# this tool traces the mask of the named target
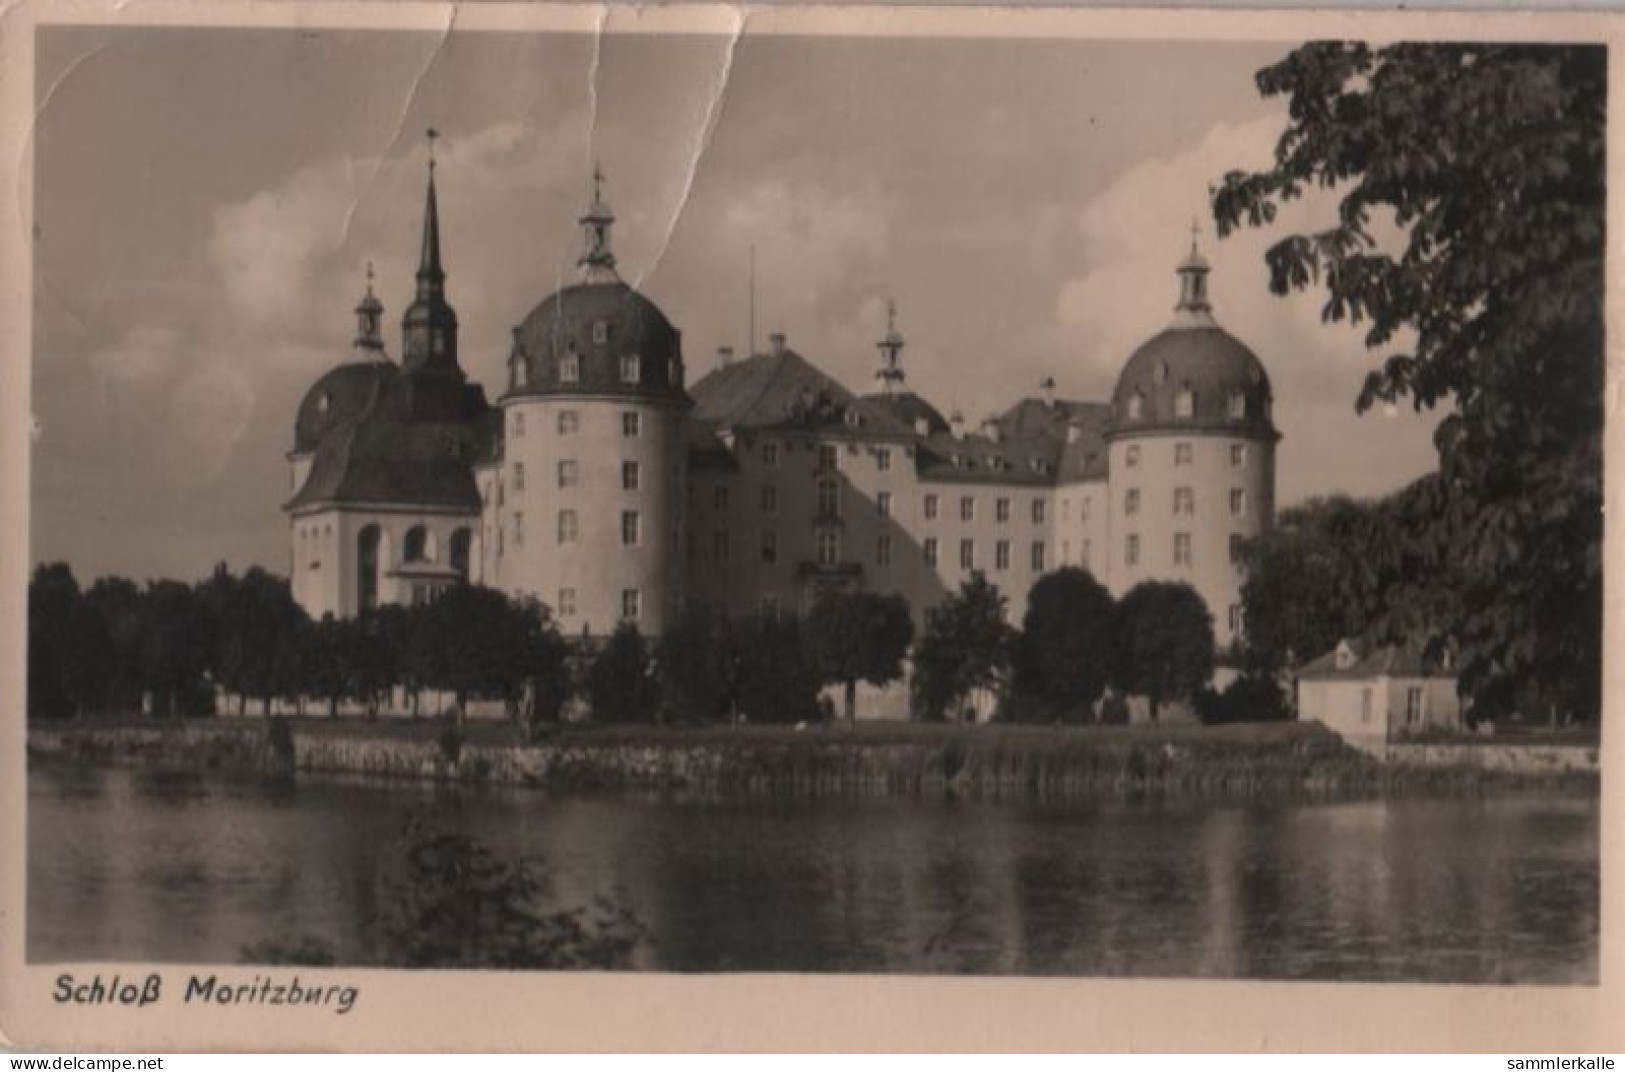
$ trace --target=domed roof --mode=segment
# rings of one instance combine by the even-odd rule
[[[339,365],[320,377],[306,393],[298,408],[295,422],[293,454],[314,451],[328,432],[341,424],[352,423],[377,401],[385,387],[399,372],[398,367],[386,360],[368,360]]]
[[[1112,398],[1113,435],[1169,430],[1231,430],[1272,437],[1276,436],[1271,420],[1272,394],[1268,376],[1261,361],[1249,348],[1218,325],[1211,312],[1206,283],[1209,265],[1196,248],[1193,237],[1191,252],[1177,268],[1182,287],[1172,325],[1139,347],[1130,357],[1120,375]]]
[[[1125,364],[1113,394],[1114,433],[1171,428],[1216,429],[1246,429],[1273,434],[1271,419],[1272,392],[1268,376],[1260,360],[1249,348],[1217,325],[1167,328],[1138,348]]]
[[[514,346],[510,359],[508,394],[608,394],[683,400],[680,335],[657,306],[624,282],[617,280],[584,282],[563,288],[537,305],[514,332]],[[625,358],[637,358],[634,379],[623,365]],[[566,374],[572,356],[575,376]]]

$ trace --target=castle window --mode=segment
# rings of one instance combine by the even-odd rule
[[[1140,543],[1139,534],[1130,534],[1126,535],[1125,546],[1125,565],[1130,566],[1137,566],[1139,561]]]
[[[1092,543],[1088,540],[1084,540],[1081,545],[1080,556],[1080,564],[1086,569],[1091,569],[1092,549]]]
[[[762,444],[761,453],[761,457],[762,463],[766,466],[777,466],[779,459],[779,444],[776,442],[766,442]]]
[[[469,574],[472,533],[468,528],[459,528],[452,535],[449,546],[449,554],[450,564],[465,583],[469,578]]]
[[[410,528],[407,532],[403,541],[403,560],[407,562],[420,562],[427,560],[428,544],[428,536],[427,529],[421,524]]]
[[[1189,387],[1182,387],[1176,395],[1175,402],[1175,416],[1183,418],[1194,416],[1194,394]]]
[[[1081,502],[1080,507],[1080,520],[1084,522],[1088,522],[1090,518],[1091,508],[1091,501],[1089,497],[1085,497]]]
[[[620,377],[623,384],[637,384],[641,377],[641,363],[639,357],[635,355],[623,355],[620,360]]]
[[[1128,418],[1131,420],[1137,420],[1141,419],[1143,412],[1143,395],[1137,392],[1128,400]]]
[[[561,383],[572,384],[579,382],[580,376],[580,360],[578,355],[572,351],[566,353],[559,361],[559,376]]]
[[[1044,541],[1033,541],[1031,545],[1031,567],[1034,573],[1042,573],[1046,568],[1046,545]]]
[[[973,496],[962,496],[960,502],[960,516],[961,520],[966,522],[973,521],[975,516],[975,500]]]
[[[1194,515],[1194,500],[1193,489],[1186,487],[1174,488],[1173,505],[1173,512],[1177,515]]]
[[[523,463],[514,463],[512,482],[516,492],[524,490],[524,467]]]
[[[933,537],[928,537],[923,542],[922,549],[925,562],[928,566],[936,567],[938,563],[938,540]]]
[[[641,614],[641,590],[636,588],[622,590],[621,607],[621,616],[623,620],[631,622],[639,621]]]
[[[1175,443],[1175,466],[1188,466],[1192,464],[1193,452],[1192,444],[1185,442]]]
[[[891,507],[892,501],[892,494],[888,491],[877,492],[876,499],[877,514],[883,518],[890,518],[892,511]]]
[[[1189,566],[1192,561],[1191,538],[1190,533],[1174,533],[1174,543],[1173,558],[1175,566]]]
[[[840,517],[840,500],[839,485],[836,480],[829,478],[819,479],[817,486],[817,516],[822,519],[835,519]]]
[[[557,434],[562,435],[575,435],[579,428],[579,416],[576,410],[563,410],[557,414]]]
[[[727,485],[723,484],[719,484],[714,487],[713,494],[713,503],[716,510],[726,510],[729,505],[729,489]]]
[[[577,597],[576,589],[572,587],[559,588],[558,599],[558,613],[560,617],[572,617],[576,615],[577,611],[576,601]]]
[[[888,534],[882,534],[877,538],[876,558],[877,566],[890,566],[892,553],[892,537]]]
[[[577,486],[579,482],[579,468],[578,461],[574,459],[564,459],[557,462],[557,483],[560,488],[569,488]]]
[[[877,471],[884,472],[890,471],[891,467],[891,450],[888,448],[879,448],[876,453],[876,459]]]
[[[1233,467],[1240,467],[1245,463],[1246,459],[1247,449],[1245,444],[1232,444],[1230,450],[1231,463]]]
[[[959,546],[959,564],[961,569],[970,570],[974,568],[975,562],[975,542],[971,539],[961,539]]]
[[[372,609],[377,606],[377,596],[381,531],[377,524],[368,524],[360,530],[357,537],[358,569],[357,589],[358,607],[362,612]]]
[[[834,566],[839,562],[840,554],[839,532],[829,529],[819,530],[817,536],[816,551],[817,563],[822,566]]]
[[[1242,565],[1244,560],[1245,538],[1239,534],[1230,534],[1229,539],[1229,559],[1232,565],[1238,566]]]
[[[839,464],[839,454],[837,446],[833,444],[819,444],[818,449],[818,470],[823,471],[835,471]]]
[[[1125,493],[1124,512],[1126,517],[1135,515],[1139,512],[1140,500],[1140,491],[1136,488],[1129,488]]]
[[[623,437],[637,437],[641,435],[641,414],[636,411],[625,411],[622,415]]]
[[[777,543],[776,532],[769,530],[761,532],[760,556],[762,562],[771,564],[777,562]]]
[[[591,329],[591,336],[594,344],[602,345],[608,342],[609,328],[607,322],[603,320],[595,320]]]
[[[927,494],[924,499],[924,515],[927,520],[933,520],[938,517],[939,507],[939,497],[935,494]]]
[[[641,472],[640,463],[636,461],[624,461],[622,467],[622,484],[624,490],[638,490],[640,486]]]
[[[766,514],[776,514],[778,509],[777,487],[769,485],[761,488],[761,511]]]
[[[628,547],[638,546],[640,539],[640,514],[636,511],[623,511],[621,515],[621,537],[622,545]]]
[[[559,511],[557,521],[557,542],[562,545],[576,543],[578,536],[578,518],[575,510],[568,509]]]
[[[1007,497],[1000,497],[996,499],[995,510],[995,515],[997,523],[1007,523],[1010,518],[1010,499]]]
[[[513,514],[513,541],[516,547],[523,545],[523,513],[516,510]]]
[[[1010,542],[1005,539],[999,539],[995,545],[995,569],[999,571],[1008,570],[1010,562]]]
[[[1246,498],[1244,489],[1235,488],[1230,490],[1229,498],[1230,512],[1233,517],[1240,517],[1245,512]]]
[[[1065,521],[1069,521],[1071,517],[1071,499],[1063,499],[1061,503],[1061,520]]]
[[[513,416],[512,429],[511,433],[513,438],[519,438],[523,437],[524,431],[524,412],[516,412]]]
[[[1246,403],[1245,394],[1240,391],[1233,391],[1230,395],[1228,401],[1228,411],[1231,418],[1241,419],[1245,417]]]
[[[1140,456],[1140,448],[1138,444],[1129,444],[1125,450],[1125,463],[1126,467],[1131,468],[1135,467],[1139,464]]]
[[[1032,501],[1031,508],[1031,516],[1033,524],[1041,524],[1045,523],[1047,515],[1046,500],[1041,498],[1036,498]]]

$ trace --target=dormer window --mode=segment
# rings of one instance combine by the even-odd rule
[[[603,320],[598,320],[593,323],[591,331],[591,335],[593,343],[599,345],[607,344],[609,334],[609,330],[607,322]]]
[[[641,377],[641,363],[638,355],[625,355],[620,360],[620,377],[623,384],[637,384]]]
[[[1230,417],[1234,419],[1244,418],[1246,414],[1246,401],[1245,394],[1240,391],[1233,391],[1229,397],[1228,404],[1228,412]]]
[[[561,358],[559,366],[559,378],[562,383],[571,384],[578,383],[580,379],[580,358],[575,352],[569,351]]]
[[[325,392],[319,398],[317,404],[317,410],[319,414],[325,414],[329,411],[331,404],[331,397],[329,393]]]
[[[1182,418],[1186,418],[1194,416],[1194,393],[1188,386],[1184,386],[1177,392],[1175,400],[1175,416]]]
[[[528,384],[528,365],[523,359],[516,359],[512,365],[512,387],[519,389],[525,388]]]
[[[1143,412],[1143,395],[1137,392],[1128,400],[1128,418],[1131,420],[1137,420],[1141,419]]]
[[[1337,669],[1346,670],[1350,668],[1356,663],[1358,655],[1353,645],[1346,639],[1339,642],[1335,655],[1335,664]]]

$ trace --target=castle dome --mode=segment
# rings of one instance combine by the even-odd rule
[[[657,306],[627,284],[617,279],[585,282],[566,287],[540,302],[515,330],[509,375],[509,395],[543,394],[619,395],[674,400],[683,400],[680,335]]]
[[[316,450],[327,433],[337,427],[354,423],[369,409],[375,405],[390,381],[398,375],[399,368],[389,361],[359,361],[339,365],[326,373],[307,391],[298,408],[295,421],[293,454],[302,454]]]
[[[1272,391],[1266,369],[1252,350],[1224,329],[1213,318],[1205,287],[1209,265],[1194,248],[1177,269],[1183,281],[1173,323],[1134,351],[1121,372],[1112,398],[1113,436],[1153,431],[1230,431],[1276,437],[1271,417]]]

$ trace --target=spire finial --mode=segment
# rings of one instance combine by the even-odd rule
[[[895,300],[887,299],[887,332],[877,344],[883,355],[884,363],[876,373],[876,378],[881,381],[883,393],[890,394],[894,388],[905,380],[905,373],[900,364],[900,353],[906,342],[897,330],[895,325],[896,309]]]
[[[374,262],[369,258],[366,263],[366,268],[365,272],[367,283],[366,288],[366,292],[369,297],[373,295],[374,280],[375,276],[374,269]]]
[[[357,332],[352,344],[359,350],[364,351],[372,358],[383,358],[383,344],[381,330],[383,307],[374,294],[373,285],[374,277],[373,262],[369,259],[366,264],[366,276],[367,282],[365,294],[354,311],[357,317]]]
[[[440,136],[439,131],[433,127],[426,128],[426,136],[428,148],[428,167],[432,178],[433,173],[436,167],[437,163],[435,155],[435,142]]]
[[[1193,215],[1190,228],[1191,238],[1191,256],[1199,256],[1198,243],[1200,230],[1197,216]]]
[[[610,229],[614,222],[614,214],[603,201],[602,193],[605,177],[600,166],[595,162],[592,178],[593,199],[586,213],[578,222],[583,227],[586,249],[577,264],[585,269],[588,280],[611,281],[615,279],[615,258],[610,245]]]

